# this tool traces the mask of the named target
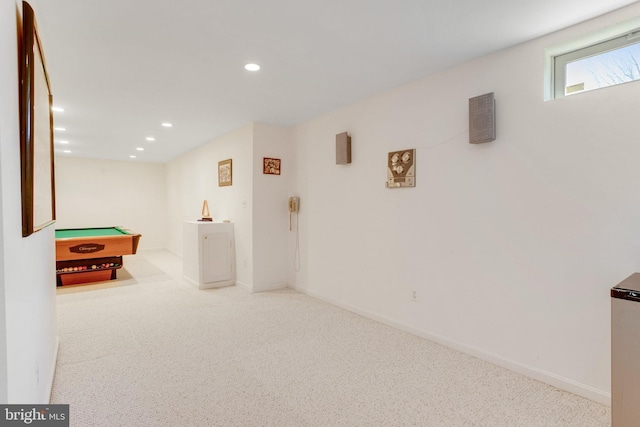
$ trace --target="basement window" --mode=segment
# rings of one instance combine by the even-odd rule
[[[623,35],[562,54],[553,57],[553,75],[554,97],[556,98],[633,81],[640,80],[640,29],[636,29]]]

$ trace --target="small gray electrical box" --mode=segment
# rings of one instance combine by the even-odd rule
[[[474,144],[484,143],[496,140],[495,104],[494,93],[492,92],[469,99],[469,142]]]
[[[351,138],[346,131],[336,135],[336,164],[351,164]]]

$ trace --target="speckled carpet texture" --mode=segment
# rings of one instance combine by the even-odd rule
[[[610,425],[610,408],[355,314],[289,289],[252,294],[236,286],[209,290],[196,290],[180,280],[180,259],[165,251],[148,251],[126,258],[118,280],[107,283],[57,289],[60,347],[51,403],[70,404],[71,427],[110,426],[427,426],[450,427],[463,426],[552,426],[601,427]]]

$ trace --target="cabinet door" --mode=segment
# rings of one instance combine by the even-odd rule
[[[231,280],[232,271],[231,256],[231,233],[214,233],[212,234],[206,234],[202,236],[203,259],[202,269],[203,267],[203,282],[208,283],[222,281]]]

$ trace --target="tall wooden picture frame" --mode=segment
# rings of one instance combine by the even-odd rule
[[[22,41],[20,51],[20,131],[22,218],[22,234],[24,238],[55,222],[55,193],[54,170],[52,98],[48,76],[40,38],[38,34],[34,11],[27,2],[23,2]]]

